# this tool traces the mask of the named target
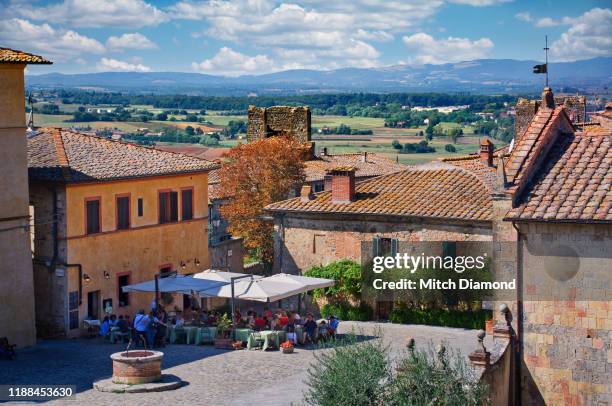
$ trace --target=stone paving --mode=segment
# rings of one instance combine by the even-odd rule
[[[287,355],[277,351],[230,351],[218,350],[209,345],[203,346],[171,345],[163,349],[165,356],[162,366],[164,373],[177,375],[189,384],[177,390],[165,392],[137,394],[123,394],[103,393],[92,389],[93,381],[110,377],[112,373],[110,354],[124,349],[124,345],[105,342],[99,339],[43,341],[33,348],[20,351],[16,361],[0,361],[0,384],[71,384],[77,386],[76,401],[51,401],[50,404],[82,405],[189,405],[234,406],[252,404],[287,405],[300,403],[305,385],[306,371],[313,360],[315,351],[328,351],[298,347],[293,354]],[[418,348],[426,348],[430,343],[435,346],[444,341],[448,347],[458,349],[465,357],[476,347],[476,331],[450,328],[365,322],[341,322],[339,333],[345,333],[353,329],[368,338],[381,331],[385,341],[390,344],[392,358],[402,353],[407,337],[414,337]]]

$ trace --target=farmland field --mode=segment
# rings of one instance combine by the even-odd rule
[[[312,126],[316,128],[326,127],[338,127],[341,123],[357,130],[373,130],[373,135],[323,135],[313,131],[313,140],[318,148],[327,147],[330,154],[367,152],[381,154],[405,164],[419,164],[445,157],[459,156],[477,152],[480,137],[474,134],[471,126],[463,126],[464,136],[458,138],[454,145],[456,152],[451,154],[444,149],[445,145],[452,143],[450,139],[445,137],[436,138],[428,144],[436,149],[436,153],[407,154],[399,153],[391,144],[395,139],[402,144],[420,142],[425,138],[421,135],[427,127],[411,128],[384,128],[384,119],[380,118],[326,115],[328,116],[312,116]],[[34,113],[36,126],[84,127],[118,129],[129,132],[145,127],[153,131],[158,131],[168,127],[183,129],[188,126],[201,127],[204,132],[219,131],[231,121],[246,121],[246,115],[224,115],[217,111],[207,111],[207,114],[201,117],[213,126],[196,122],[184,122],[185,115],[170,115],[178,121],[159,121],[155,120],[146,122],[137,121],[129,122],[65,122],[73,117],[69,115],[51,115]],[[161,109],[148,105],[134,105],[130,108],[147,111],[156,114],[168,109]],[[238,140],[221,140],[218,147],[231,147],[244,140],[244,134],[238,134]],[[64,112],[76,111],[79,106],[74,104],[63,104],[58,107]],[[444,129],[459,128],[459,124],[448,122],[440,123]],[[187,110],[188,113],[199,113],[199,110]],[[502,146],[502,142],[496,141],[496,147]],[[99,109],[105,106],[94,106]]]

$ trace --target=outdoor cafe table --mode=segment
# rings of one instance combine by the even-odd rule
[[[191,340],[195,342],[198,326],[184,326],[176,328],[177,327],[172,327],[167,330],[167,334],[169,334],[169,341],[172,345],[176,342],[177,336],[177,330],[181,330],[185,331],[186,335],[186,344],[190,344]]]
[[[234,340],[237,341],[247,342],[249,338],[249,337],[253,331],[252,329],[244,328],[242,329],[236,329],[235,331]]]
[[[262,348],[263,351],[267,350],[272,345],[277,348],[279,348],[281,342],[286,340],[286,333],[283,331],[279,331],[265,330],[260,332],[254,332],[249,335],[247,343],[247,349],[251,350],[256,344],[257,339],[260,338],[264,340]]]
[[[210,341],[207,342],[214,342],[214,339],[216,335],[217,329],[216,327],[201,327],[197,329],[197,332],[195,337],[194,344],[198,345],[204,343],[204,340],[205,332],[208,332],[208,336],[210,337]]]

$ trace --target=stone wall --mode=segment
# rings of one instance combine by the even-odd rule
[[[301,143],[309,143],[311,139],[311,112],[309,107],[276,106],[265,108],[249,106],[248,113],[247,141],[251,142],[256,140],[279,135],[284,135],[294,137]]]
[[[520,138],[527,128],[539,108],[540,102],[536,100],[528,100],[520,97],[516,104],[515,109],[516,113],[515,120],[515,135],[516,139]]]
[[[522,357],[523,363],[521,381],[523,404],[607,404],[612,397],[612,308],[610,278],[610,266],[612,258],[612,225],[549,224],[532,223],[519,225],[522,237],[519,248],[520,268],[523,280],[523,314],[519,334],[522,338]]]
[[[556,106],[563,106],[570,119],[574,123],[581,123],[585,122],[586,106],[586,96],[561,96],[555,96],[554,98]]]
[[[244,253],[241,238],[231,238],[209,246],[210,266],[211,269],[242,273],[244,268],[244,260],[243,262]]]
[[[287,217],[275,217],[275,247],[274,272],[301,273],[316,265],[327,264],[342,259],[352,259],[361,262],[361,241],[372,241],[373,237],[394,238],[403,241],[415,242],[424,241],[490,241],[492,232],[489,223],[476,224],[445,222],[427,222],[416,219],[411,222],[388,218],[375,220],[366,218],[341,220],[332,217],[328,219],[291,216]]]

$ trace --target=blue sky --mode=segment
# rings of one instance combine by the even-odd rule
[[[285,0],[209,0],[0,0],[0,45],[44,55],[55,62],[52,67],[28,67],[30,73],[57,72],[72,73],[110,71],[184,71],[226,75],[259,74],[294,68],[331,69],[343,67],[370,67],[403,64],[442,63],[487,58],[542,59],[544,35],[548,33],[551,61],[565,61],[612,55],[612,12],[609,1],[584,1],[546,0],[542,1],[498,0]]]

